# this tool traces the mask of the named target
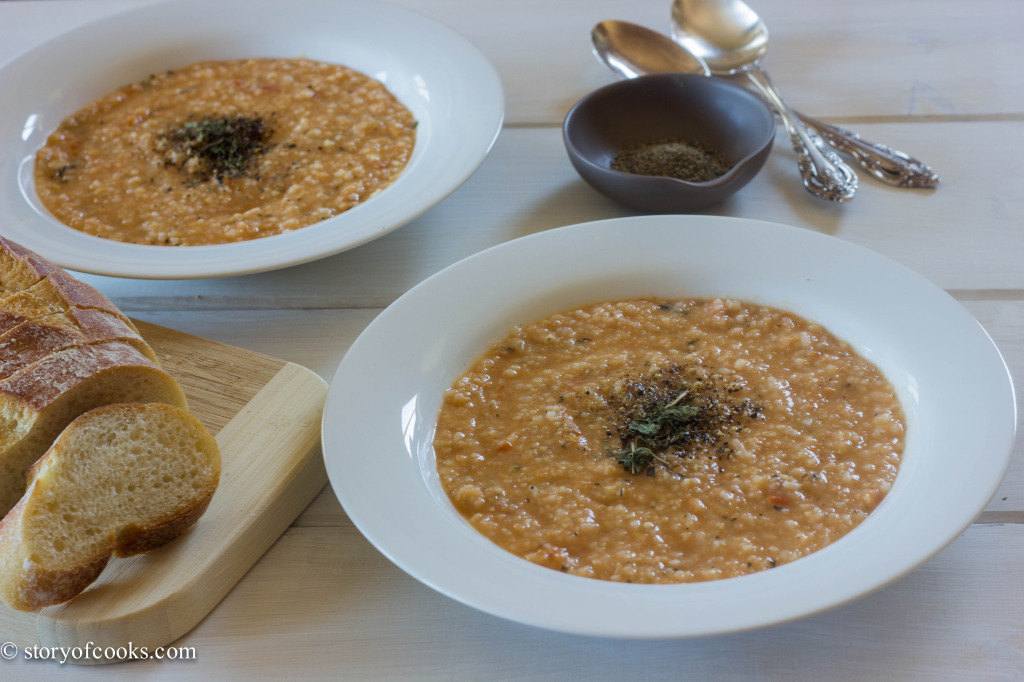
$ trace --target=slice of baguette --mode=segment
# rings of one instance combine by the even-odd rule
[[[32,611],[69,600],[87,588],[101,573],[111,556],[127,556],[151,550],[181,535],[198,520],[210,502],[219,481],[220,459],[215,440],[197,419],[179,408],[161,405],[119,404],[93,409],[71,423],[40,461],[29,471],[30,488],[0,524],[0,599],[17,610]]]
[[[156,364],[157,360],[155,353],[135,329],[119,317],[98,309],[76,308],[60,313],[56,313],[34,320],[27,320],[0,335],[0,381],[51,354],[77,346],[103,342],[115,341],[126,342]]]
[[[187,401],[178,383],[168,374],[130,345],[118,341],[74,347],[51,355],[0,382],[0,515],[5,514],[25,491],[25,471],[40,458],[64,428],[79,415],[94,408],[113,403],[163,403],[187,409]]]

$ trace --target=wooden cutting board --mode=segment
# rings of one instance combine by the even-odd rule
[[[200,623],[328,482],[320,450],[320,427],[327,383],[312,371],[285,361],[142,322],[135,323],[158,355],[164,368],[179,380],[189,400],[190,408],[216,437],[222,456],[221,483],[208,509],[197,525],[182,537],[146,555],[112,560],[101,576],[88,590],[66,604],[50,607],[37,614],[20,614],[0,604],[0,635],[22,647],[33,645],[75,647],[148,647],[150,651],[173,642]]]

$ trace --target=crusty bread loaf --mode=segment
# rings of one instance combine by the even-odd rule
[[[52,354],[0,382],[0,515],[5,513],[18,501],[25,489],[25,472],[47,449],[64,428],[82,413],[106,404],[130,402],[144,403],[157,402],[187,408],[186,398],[175,380],[132,346],[117,341],[75,347]]]
[[[198,420],[179,408],[155,404],[137,405],[113,404],[84,413],[68,426],[42,459],[29,472],[29,490],[0,524],[0,599],[18,610],[32,611],[73,598],[97,578],[112,555],[127,556],[147,551],[174,539],[190,527],[204,512],[219,482],[220,460],[215,441]]]
[[[51,354],[77,346],[110,341],[119,341],[129,344],[152,361],[157,362],[156,355],[136,330],[120,317],[99,309],[74,308],[64,312],[56,313],[33,320],[26,320],[0,335],[0,376],[1,380]]]

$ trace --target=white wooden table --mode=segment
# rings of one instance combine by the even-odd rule
[[[910,576],[862,600],[792,624],[736,635],[685,641],[616,641],[555,634],[492,618],[439,595],[394,567],[358,533],[328,487],[205,620],[176,644],[195,648],[196,661],[135,662],[94,669],[28,661],[0,662],[0,679],[273,679],[284,678],[408,679],[1024,680],[1024,446],[1018,444],[1016,461],[990,505],[957,541]],[[765,219],[830,234],[886,254],[928,277],[962,301],[994,337],[1016,377],[1024,375],[1024,202],[1020,159],[1024,148],[1023,4],[1012,0],[846,1],[756,0],[773,38],[766,64],[788,99],[802,110],[903,149],[930,163],[943,179],[936,192],[886,188],[865,176],[855,202],[842,207],[815,200],[800,187],[794,157],[782,133],[766,168],[743,192],[707,213]],[[84,275],[132,316],[299,363],[330,379],[350,343],[383,307],[424,278],[471,253],[513,238],[578,222],[632,214],[586,187],[571,168],[561,143],[560,122],[580,96],[613,80],[589,53],[588,31],[599,20],[617,18],[667,30],[668,0],[393,0],[453,27],[477,45],[498,68],[507,93],[506,125],[486,162],[462,188],[414,222],[373,243],[321,261],[280,271],[235,278],[188,281],[132,281]],[[0,1],[0,63],[66,29],[126,8],[124,0]]]

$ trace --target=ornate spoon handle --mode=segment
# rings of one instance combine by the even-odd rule
[[[743,70],[757,89],[776,110],[790,135],[791,143],[798,156],[798,162],[803,183],[806,189],[817,197],[839,203],[847,202],[852,199],[858,186],[857,176],[839,157],[835,152],[827,148],[818,133],[802,124],[795,113],[784,100],[771,82],[765,70],[756,62]]]
[[[917,159],[883,144],[868,142],[852,131],[826,123],[797,112],[804,124],[816,130],[827,142],[838,150],[847,153],[874,177],[888,184],[906,188],[933,188],[939,183],[939,176],[933,172],[931,168]]]

